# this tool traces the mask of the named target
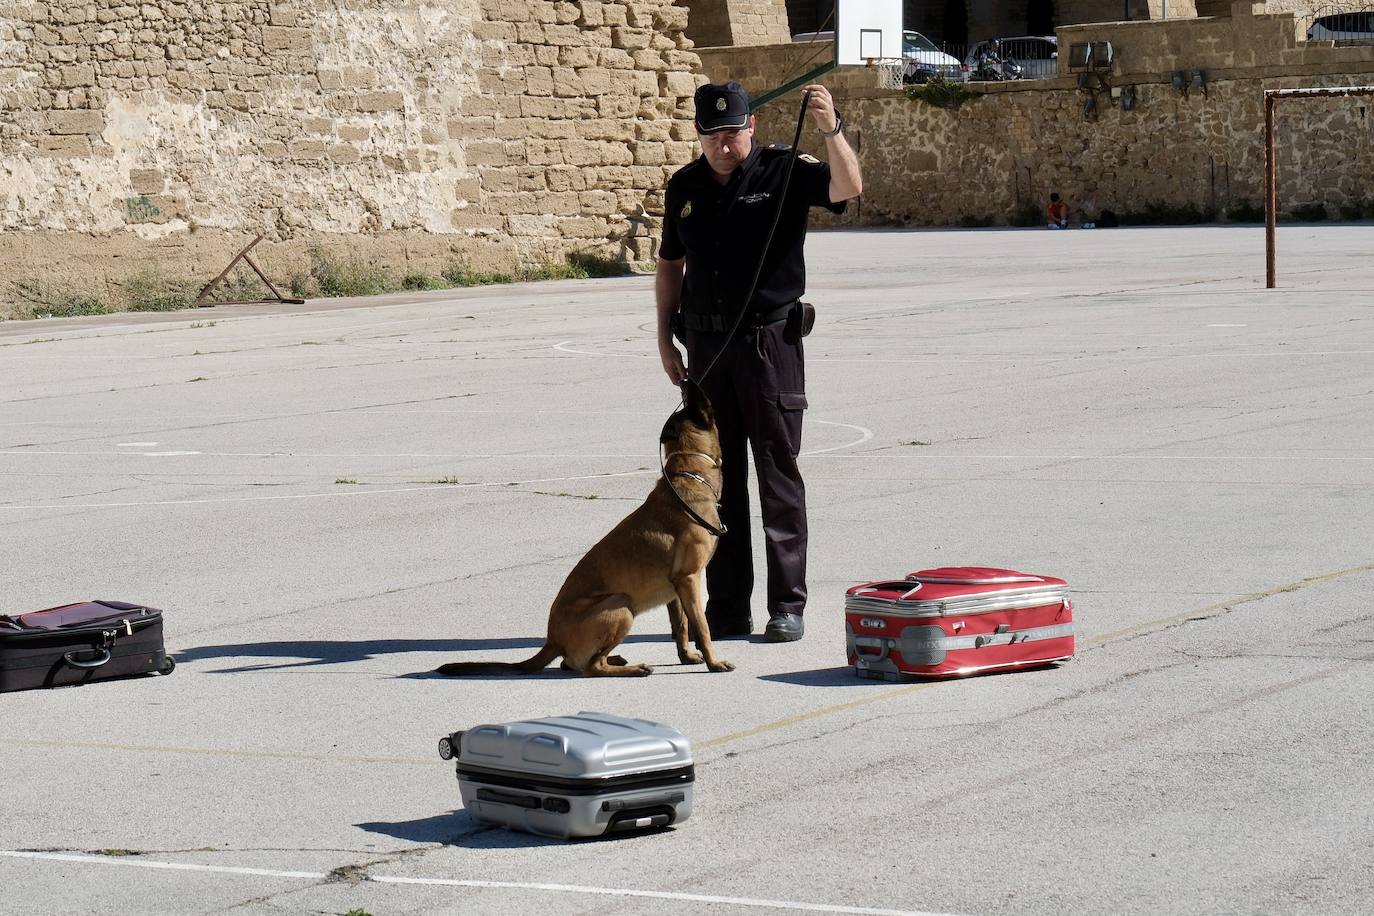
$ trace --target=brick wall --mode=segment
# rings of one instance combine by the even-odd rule
[[[83,273],[114,278],[151,263],[161,272],[208,279],[257,231],[269,237],[258,253],[279,279],[301,268],[310,245],[343,247],[394,271],[440,269],[458,259],[479,268],[538,263],[577,249],[630,259],[645,258],[666,175],[692,155],[691,101],[699,62],[684,34],[688,10],[668,0],[244,0],[61,0],[0,0],[0,316],[11,293],[7,280]]]

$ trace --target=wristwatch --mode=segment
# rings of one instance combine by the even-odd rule
[[[842,132],[843,124],[842,119],[840,114],[837,110],[835,113],[835,126],[833,130],[828,132],[822,131],[822,134],[827,137],[833,137],[838,135]]]

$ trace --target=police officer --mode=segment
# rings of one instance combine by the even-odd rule
[[[828,164],[808,155],[798,155],[784,199],[784,182],[793,151],[787,146],[760,147],[753,142],[755,124],[745,90],[736,82],[702,85],[695,94],[695,124],[703,155],[674,174],[666,188],[665,221],[656,272],[658,346],[663,368],[675,385],[689,375],[673,337],[672,323],[680,311],[691,377],[698,380],[715,407],[723,453],[721,519],[727,529],[707,569],[707,618],[713,638],[746,635],[754,628],[749,604],[753,585],[746,445],[752,449],[758,480],[765,539],[768,623],[763,636],[772,641],[792,641],[803,636],[807,534],[804,484],[797,465],[806,400],[802,338],[809,329],[808,310],[800,301],[805,285],[803,249],[810,206],[821,206],[839,214],[861,191],[860,168],[828,89],[810,84],[809,118],[824,140]],[[781,218],[765,255],[764,246],[780,201],[784,200]],[[762,258],[762,269],[752,298],[743,302]],[[740,310],[745,314],[735,337],[726,338]]]

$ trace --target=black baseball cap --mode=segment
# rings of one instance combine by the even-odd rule
[[[738,130],[748,127],[750,111],[748,94],[738,82],[732,81],[724,84],[706,84],[699,87],[695,94],[695,125],[699,133],[711,133],[727,130]]]

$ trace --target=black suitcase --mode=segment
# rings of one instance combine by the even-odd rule
[[[15,616],[0,615],[0,692],[72,685],[146,673],[170,674],[176,661],[165,652],[162,611],[134,604],[105,600],[78,603]]]

